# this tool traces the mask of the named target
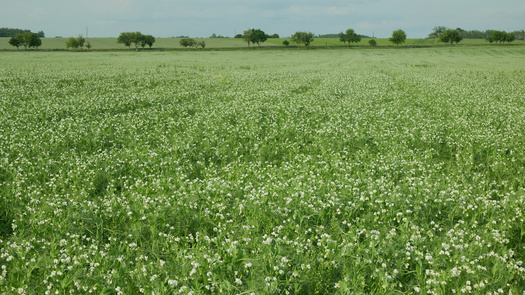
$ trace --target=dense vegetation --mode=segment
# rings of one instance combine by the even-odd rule
[[[0,28],[0,37],[13,37],[17,35],[18,34],[23,34],[27,32],[31,33],[31,31],[30,30],[26,30],[10,28]],[[38,31],[40,32],[36,33],[38,37],[43,38],[45,37],[45,35],[43,31]]]
[[[524,47],[439,47],[415,50],[312,50],[193,52],[101,52],[80,54],[5,52],[0,57],[0,293],[13,294],[218,294],[391,294],[395,293],[444,294],[524,294],[525,224],[525,122]]]

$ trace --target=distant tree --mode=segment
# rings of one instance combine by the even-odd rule
[[[279,34],[275,33],[276,34],[272,34],[269,38],[273,38],[277,39],[280,38]]]
[[[433,30],[428,36],[428,38],[434,39],[435,38],[439,38],[443,32],[445,32],[447,29],[447,27],[443,26],[435,26]]]
[[[212,38],[218,38],[218,36],[214,33],[209,37]]]
[[[515,37],[515,39],[520,40],[525,40],[525,30],[520,30],[522,31],[514,31],[513,33]]]
[[[199,41],[198,43],[197,41],[196,47],[201,47],[203,50],[206,46],[206,45],[205,41]]]
[[[268,36],[262,30],[258,29],[252,29],[252,43],[257,43],[259,48],[260,47],[262,42],[263,44],[268,38]]]
[[[43,31],[39,31],[38,33],[37,31],[37,36],[41,38],[45,38],[45,33]]]
[[[17,35],[11,38],[8,42],[10,45],[15,46],[18,50],[22,43],[22,37],[21,39],[22,34],[17,34]]]
[[[179,42],[180,45],[185,48],[189,47],[193,47],[197,45],[197,42],[192,38],[182,38]]]
[[[31,35],[29,47],[33,47],[37,49],[42,45],[42,42],[40,38],[37,34],[33,33],[31,33]]]
[[[299,49],[300,44],[304,44],[306,49],[313,41],[314,39],[314,34],[310,32],[295,32],[291,37],[292,42],[297,44],[297,45]]]
[[[71,37],[66,42],[66,48],[69,49],[69,48],[76,49],[79,47],[79,40],[77,38]]]
[[[117,40],[118,45],[119,44],[123,44],[127,47],[130,48],[132,41],[132,33],[130,32],[124,32],[120,34]]]
[[[28,30],[17,29],[9,28],[0,28],[0,37],[14,37],[18,34],[22,34],[26,32],[31,32]]]
[[[491,35],[492,41],[498,43],[502,43],[506,41],[507,33],[503,31],[494,30]],[[491,43],[493,42],[488,41]]]
[[[243,37],[243,35],[242,34],[238,34],[233,37],[235,38],[242,39]]]
[[[515,35],[512,31],[511,33],[505,33],[505,42],[509,43],[514,41],[516,38],[515,39]]]
[[[457,29],[448,29],[443,32],[440,35],[439,39],[441,42],[453,44],[454,43],[459,43],[462,39],[462,37]]]
[[[82,50],[84,46],[86,40],[85,39],[82,35],[80,35],[77,37],[78,47]]]
[[[29,32],[25,32],[22,34],[18,34],[13,37],[17,40],[13,40],[13,44],[18,44],[17,49],[20,45],[24,46],[24,49],[34,47],[37,49],[41,46],[42,42],[40,38],[37,34]],[[17,45],[14,45],[10,42],[11,45],[15,46]]]
[[[25,50],[26,49],[29,47],[30,47],[30,43],[32,38],[32,33],[30,32],[26,32],[18,35],[21,35],[19,36],[21,43],[22,47],[23,45]]]
[[[347,36],[344,32],[340,32],[338,36],[339,36],[340,43],[341,42],[345,43],[344,44],[345,47],[346,45],[347,40],[348,42]]]
[[[348,29],[346,32],[347,41],[349,42],[349,46],[352,43],[359,43],[361,41],[361,37],[352,29]]]
[[[140,32],[135,32],[131,33],[131,42],[135,44],[135,48],[138,52],[138,47],[140,46],[145,47],[143,46],[142,46],[144,39],[145,36]]]
[[[154,36],[150,35],[145,35],[144,38],[143,42],[151,48],[152,46],[156,41]]]
[[[288,47],[290,44],[291,43],[287,40],[285,40],[281,43],[285,46]]]
[[[86,47],[89,51],[92,47],[92,44],[88,41],[86,43]]]
[[[368,42],[371,47],[376,47],[377,45],[377,43],[375,39],[370,39]]]
[[[392,36],[393,37],[389,38],[389,41],[392,42],[398,46],[403,43],[405,42],[407,37],[405,32],[403,30],[399,29],[400,30],[393,31]]]
[[[253,38],[253,29],[249,29],[245,31],[244,32],[242,36],[242,40],[243,38],[244,42],[247,42],[249,48],[252,42]]]

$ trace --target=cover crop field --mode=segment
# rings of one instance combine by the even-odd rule
[[[525,46],[490,46],[484,47],[442,47],[418,49],[159,52],[7,52],[0,54],[0,268],[0,293],[13,294],[390,294],[524,294],[525,282]]]

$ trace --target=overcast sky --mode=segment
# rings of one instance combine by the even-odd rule
[[[492,29],[511,31],[525,29],[525,0],[519,0],[328,0],[175,0],[3,0],[0,6],[0,27],[28,29],[34,32],[43,30],[47,37],[85,35],[88,27],[88,37],[117,37],[121,31],[138,31],[160,37],[187,35],[193,37],[208,37],[213,33],[220,35],[233,37],[235,33],[240,33],[249,28],[260,28],[268,34],[277,33],[282,36],[289,36],[296,31],[310,31],[316,34],[338,33],[349,28],[355,29],[357,33],[379,37],[389,37],[393,30],[401,29],[405,30],[409,38],[425,38],[435,26],[459,27],[466,30],[477,29],[481,30]]]

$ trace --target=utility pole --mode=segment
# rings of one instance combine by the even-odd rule
[[[88,26],[86,26],[86,38],[88,38]]]

